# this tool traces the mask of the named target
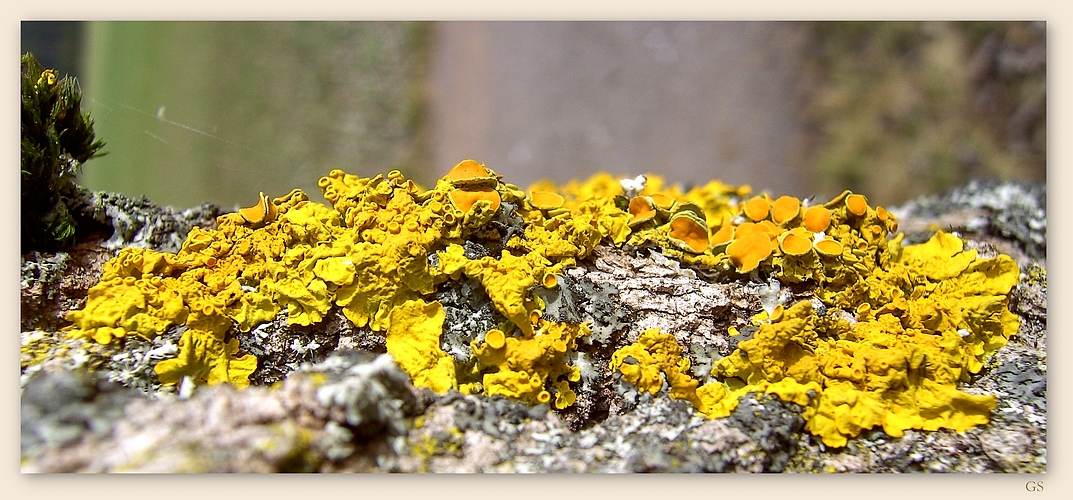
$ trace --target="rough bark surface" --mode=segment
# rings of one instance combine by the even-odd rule
[[[592,258],[565,273],[556,299],[581,305],[547,312],[593,322],[593,334],[572,363],[583,368],[576,405],[563,410],[459,393],[439,395],[416,387],[385,353],[384,336],[351,325],[336,308],[323,322],[306,327],[288,325],[283,316],[244,335],[241,348],[259,358],[252,386],[240,391],[223,384],[184,392],[156,383],[152,366],[172,354],[181,332],[176,327],[151,342],[132,337],[105,346],[64,338],[65,312],[81,307],[103,264],[122,246],[137,245],[172,251],[193,224],[210,224],[218,211],[209,205],[179,213],[113,195],[94,195],[92,204],[115,229],[96,240],[57,254],[30,253],[22,256],[22,339],[21,458],[25,472],[93,472],[116,471],[199,472],[365,471],[374,472],[1039,472],[1046,471],[1046,200],[1043,186],[973,184],[944,196],[916,201],[898,210],[908,240],[923,240],[934,228],[956,231],[983,256],[1008,253],[1021,265],[1021,280],[1010,296],[1010,309],[1022,318],[1020,330],[962,390],[998,396],[991,422],[963,433],[910,431],[895,439],[878,429],[866,432],[839,449],[828,448],[806,431],[799,406],[762,395],[744,399],[730,417],[712,420],[697,415],[688,402],[636,392],[608,373],[610,353],[652,327],[674,335],[692,363],[692,375],[704,382],[713,361],[731,353],[735,343],[727,327],[743,328],[761,308],[764,294],[789,302],[811,297],[808,289],[745,281],[721,282],[650,249],[598,247]],[[448,311],[444,332],[470,321],[487,321],[486,304],[451,299],[472,292],[463,281],[438,292]]]

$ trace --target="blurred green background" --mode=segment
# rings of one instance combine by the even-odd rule
[[[351,172],[385,172],[396,167],[409,174],[412,166],[428,163],[422,88],[426,68],[428,23],[338,22],[84,22],[65,27],[81,38],[81,54],[71,64],[84,92],[83,106],[91,109],[97,135],[106,141],[106,155],[87,164],[80,182],[88,188],[146,196],[155,202],[185,208],[208,200],[229,207],[255,204],[259,190],[278,197],[298,186],[319,200],[318,179],[335,167]]]
[[[816,189],[836,193],[847,187],[884,204],[899,203],[916,196],[940,192],[974,178],[1046,181],[1046,34],[1043,22],[834,22],[814,24],[811,65],[819,83],[809,97],[803,115],[813,136],[809,165]]]
[[[158,203],[185,208],[208,200],[229,207],[254,204],[258,190],[277,197],[298,186],[320,200],[316,181],[334,167],[366,176],[398,168],[428,187],[448,166],[434,155],[436,129],[431,116],[436,22],[22,22],[23,52],[32,51],[44,65],[78,77],[107,155],[87,163],[80,183],[90,188],[146,196]],[[788,165],[805,184],[800,191],[833,195],[846,188],[865,193],[874,203],[897,204],[919,195],[940,192],[974,177],[1046,181],[1046,25],[1039,22],[808,22],[786,27],[806,33],[804,43],[790,47],[802,90],[793,96],[795,129],[805,138]],[[473,76],[497,85],[495,70],[490,74]],[[765,188],[763,178],[750,182],[758,190]],[[748,71],[747,65],[726,71]]]

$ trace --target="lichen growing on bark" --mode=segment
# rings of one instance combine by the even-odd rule
[[[149,341],[175,327],[184,326],[175,357],[154,365],[162,384],[228,382],[244,388],[256,369],[256,355],[242,352],[240,337],[283,314],[295,326],[319,324],[337,307],[357,327],[386,333],[385,347],[418,387],[507,398],[564,410],[591,396],[582,389],[583,353],[596,356],[599,371],[636,387],[637,392],[689,400],[700,414],[725,418],[749,393],[768,393],[804,407],[805,429],[835,448],[874,426],[898,437],[907,429],[970,428],[988,421],[995,398],[957,390],[1018,328],[1018,317],[1008,310],[1008,295],[1018,279],[1018,265],[1005,255],[981,259],[957,237],[940,231],[927,243],[903,246],[897,216],[880,206],[871,207],[865,196],[847,191],[820,205],[787,196],[750,195],[751,189],[712,182],[685,192],[650,174],[636,181],[601,175],[559,187],[546,183],[524,192],[479,162],[465,159],[431,189],[423,189],[397,171],[367,179],[334,170],[319,183],[331,207],[313,203],[299,189],[273,200],[261,193],[255,205],[220,217],[216,229],[193,229],[178,253],[128,248],[107,264],[84,309],[68,313],[70,336],[107,343],[133,335]],[[600,323],[575,300],[571,272],[604,244],[629,249],[650,248],[679,263],[685,276],[703,273],[716,283],[759,283],[768,293],[752,316],[749,338],[733,339],[739,325],[727,324],[707,350],[683,332],[633,331],[612,343],[613,324],[594,341],[585,340]],[[434,299],[460,280],[475,283],[497,312],[474,323],[484,331],[461,331],[446,322],[445,306]],[[809,298],[790,303],[779,285],[798,288],[790,295]],[[705,369],[697,373],[687,352]],[[584,301],[596,306],[599,294]]]

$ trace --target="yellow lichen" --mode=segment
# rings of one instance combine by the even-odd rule
[[[467,187],[495,187],[501,177],[483,164],[477,162],[471,159],[467,159],[460,162],[453,167],[443,179],[456,187],[462,188]]]
[[[779,236],[779,247],[783,253],[790,255],[798,256],[803,255],[812,249],[812,237],[805,231],[796,231],[800,228],[796,228]]]
[[[785,224],[795,218],[800,213],[800,200],[794,197],[788,196],[781,196],[772,203],[771,214],[772,220],[777,224]]]
[[[536,282],[533,267],[530,261],[523,257],[517,257],[504,250],[499,258],[489,257],[473,260],[465,258],[463,248],[459,245],[452,245],[439,254],[440,272],[457,279],[463,274],[480,282],[499,311],[526,334],[532,334],[531,314],[537,307],[537,301],[530,295],[530,290]]]
[[[753,198],[746,202],[743,208],[743,212],[751,221],[759,221],[767,218],[771,207],[769,199],[766,196],[762,195]]]
[[[192,381],[210,384],[228,382],[240,389],[249,385],[249,375],[256,369],[256,358],[250,354],[239,357],[234,357],[239,350],[237,338],[226,342],[222,341],[214,332],[190,329],[184,332],[179,342],[178,357],[161,361],[154,367],[161,384],[176,384],[186,377],[191,377]]]
[[[535,208],[542,210],[554,210],[562,207],[565,202],[565,200],[563,196],[557,193],[548,191],[530,191],[529,202]]]
[[[632,227],[653,220],[657,213],[655,205],[650,197],[638,196],[629,201],[629,210],[631,217],[629,224]]]
[[[612,355],[609,367],[612,371],[617,371],[625,380],[642,391],[655,394],[666,388],[673,399],[685,399],[699,405],[696,393],[698,381],[688,375],[690,360],[682,356],[682,349],[673,335],[662,333],[656,328],[643,331],[636,342],[616,350]]]
[[[289,323],[306,325],[321,321],[334,303],[342,307],[345,315],[357,324],[382,331],[388,327],[388,314],[395,306],[432,292],[434,284],[427,259],[431,246],[457,227],[445,223],[443,215],[430,209],[435,202],[442,208],[447,195],[430,196],[418,205],[415,185],[396,176],[389,182],[382,178],[360,179],[335,170],[320,182],[327,198],[335,204],[336,210],[311,202],[298,190],[270,202],[262,195],[262,207],[269,205],[276,214],[252,225],[251,215],[220,217],[216,230],[193,229],[178,255],[127,248],[105,266],[104,275],[83,310],[70,312],[71,334],[106,342],[131,332],[150,339],[170,326],[187,323],[195,301],[213,304],[217,316],[234,322],[239,331],[246,331],[286,310]],[[198,355],[231,356],[223,350],[200,350]]]
[[[682,212],[672,217],[670,223],[670,229],[668,233],[668,239],[670,243],[683,250],[694,253],[702,253],[709,247],[709,237],[707,225],[700,219],[688,212]]]
[[[735,237],[735,225],[728,224],[721,227],[713,234],[710,240],[710,247],[718,247],[728,243]]]
[[[840,243],[832,239],[823,239],[825,240],[816,241],[814,244],[815,249],[823,255],[832,256],[837,256],[842,254],[843,247]]]
[[[387,350],[403,370],[410,374],[415,386],[430,388],[437,392],[442,393],[457,387],[454,359],[440,348],[439,341],[445,314],[439,302],[426,303],[420,300],[409,300],[395,307],[390,314],[391,321],[387,332],[386,341]]]
[[[808,430],[835,447],[866,429],[880,427],[893,437],[909,429],[966,429],[987,421],[994,397],[966,394],[957,388],[1016,332],[1018,319],[1007,307],[1008,294],[1019,278],[1016,264],[1007,255],[983,260],[953,235],[940,232],[925,244],[903,246],[895,216],[881,207],[870,208],[864,196],[846,191],[823,205],[811,205],[792,197],[751,196],[750,186],[732,187],[715,181],[686,191],[655,175],[626,192],[617,178],[604,173],[560,186],[543,181],[523,191],[477,161],[463,160],[427,191],[396,170],[366,179],[334,169],[317,183],[330,205],[314,204],[300,189],[270,201],[262,192],[256,205],[219,217],[215,229],[194,228],[177,254],[126,248],[104,266],[100,283],[90,289],[85,308],[68,313],[69,335],[120,346],[132,335],[149,340],[178,326],[185,327],[176,357],[155,365],[160,382],[230,383],[245,387],[257,363],[252,355],[239,352],[238,336],[285,313],[289,324],[309,325],[321,322],[337,306],[354,325],[386,332],[387,349],[417,385],[441,392],[454,389],[564,408],[577,402],[571,384],[580,381],[580,369],[567,362],[589,325],[547,321],[534,287],[556,288],[565,269],[589,257],[598,244],[659,247],[664,254],[731,279],[768,278],[805,285],[829,312],[819,316],[807,301],[761,312],[753,318],[758,330],[712,368],[713,382],[702,386],[688,375],[689,363],[673,336],[650,330],[614,353],[610,368],[644,392],[657,393],[665,386],[672,397],[690,400],[705,416],[726,416],[748,392],[768,393],[803,406]],[[496,309],[508,320],[487,332],[473,332],[472,360],[461,363],[440,348],[445,311],[431,296],[447,281],[465,277],[478,281]],[[470,259],[466,250],[472,242],[493,251]]]
[[[652,202],[655,208],[666,213],[671,211],[677,206],[677,201],[674,196],[663,193],[656,192],[649,195],[648,197]]]
[[[856,324],[834,314],[816,316],[809,301],[799,302],[737,346],[738,351],[716,363],[713,371],[716,386],[698,389],[699,410],[714,417],[730,414],[738,396],[746,392],[769,392],[805,405],[806,428],[832,446],[844,446],[847,439],[878,425],[895,438],[910,428],[929,430],[948,428],[962,431],[988,421],[988,414],[995,408],[994,396],[970,395],[957,389],[957,384],[981,369],[984,359],[995,352],[1018,327],[1018,318],[1006,308],[1007,294],[1016,283],[1018,268],[1007,255],[981,261],[973,252],[962,252],[960,240],[941,232],[926,243],[896,250],[886,269],[877,269],[863,281],[837,292],[830,290],[821,294],[836,307],[857,310]],[[810,384],[812,394],[806,404],[799,389]]]
[[[830,217],[831,215],[830,210],[823,206],[818,205],[808,207],[805,211],[803,217],[803,227],[808,230],[815,233],[826,231],[830,224]]]
[[[501,202],[500,196],[494,189],[486,188],[471,188],[467,189],[456,189],[449,192],[449,197],[453,205],[464,214],[470,212],[478,202],[485,202],[487,211],[494,212],[498,209]]]
[[[845,199],[845,206],[855,215],[860,216],[864,215],[868,209],[867,200],[863,195],[857,194],[848,194]]]
[[[561,409],[573,404],[577,397],[568,382],[577,381],[578,369],[566,363],[566,354],[575,349],[577,339],[589,333],[588,325],[553,322],[540,320],[534,325],[536,329],[532,335],[504,337],[502,332],[494,330],[487,335],[483,344],[473,346],[473,352],[478,361],[478,371],[483,373],[482,384],[486,395],[501,395],[533,404],[548,403],[551,399],[549,386],[555,390],[554,406]]]
[[[251,207],[240,209],[238,212],[244,221],[253,227],[257,227],[273,221],[277,215],[277,208],[262,191],[259,195],[259,203]]]
[[[762,260],[766,258],[771,254],[772,250],[771,240],[768,234],[764,232],[756,232],[747,236],[738,238],[731,242],[726,248],[726,252],[732,262],[737,270],[742,273],[746,273],[756,268]]]

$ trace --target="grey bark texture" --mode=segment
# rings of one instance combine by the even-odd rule
[[[440,395],[415,387],[385,352],[384,335],[353,326],[335,309],[323,322],[307,327],[288,325],[282,316],[244,335],[241,347],[259,358],[252,386],[240,391],[226,385],[177,389],[156,383],[152,366],[173,354],[182,331],[176,327],[151,342],[132,337],[106,346],[64,338],[65,312],[81,307],[103,264],[122,246],[139,245],[173,252],[190,226],[211,224],[219,210],[208,205],[181,212],[114,195],[93,194],[87,210],[96,210],[116,230],[92,242],[55,254],[30,253],[22,256],[22,336],[21,455],[23,472],[282,472],[287,471],[352,472],[1045,472],[1047,409],[1046,333],[1046,197],[1045,186],[973,183],[945,195],[917,200],[896,210],[909,241],[923,241],[936,227],[957,232],[983,256],[1007,253],[1019,263],[1023,275],[1010,297],[1010,309],[1022,318],[1020,330],[962,390],[998,396],[990,423],[967,431],[907,431],[901,439],[887,436],[880,428],[865,432],[842,448],[828,448],[805,430],[800,407],[769,396],[745,397],[730,417],[711,420],[697,414],[688,402],[636,392],[608,371],[611,353],[651,327],[674,335],[692,363],[692,375],[703,382],[714,361],[731,353],[737,341],[725,333],[731,325],[742,329],[766,301],[808,299],[808,289],[747,281],[719,282],[652,249],[597,248],[593,256],[566,272],[546,314],[557,320],[592,321],[593,331],[570,362],[582,368],[577,404],[564,410],[454,392]],[[458,332],[502,320],[473,283],[459,280],[436,292],[447,314],[441,344],[446,352],[465,357]]]

